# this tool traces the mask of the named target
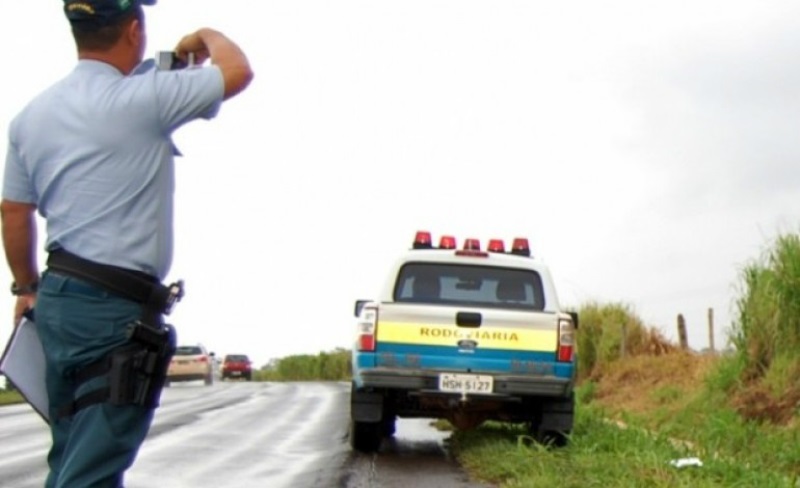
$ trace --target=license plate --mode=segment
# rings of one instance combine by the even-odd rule
[[[439,390],[444,392],[467,393],[493,393],[493,377],[486,375],[473,375],[459,374],[443,373],[439,375]]]
[[[230,374],[234,376],[237,376],[241,374],[241,372],[237,371],[232,371]]]

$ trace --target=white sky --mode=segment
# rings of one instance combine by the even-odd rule
[[[353,300],[375,295],[396,255],[408,248],[416,230],[478,238],[528,236],[534,253],[550,263],[563,305],[576,306],[590,300],[627,303],[648,323],[674,338],[675,316],[685,314],[693,348],[707,346],[706,309],[715,308],[718,347],[732,318],[740,267],[760,254],[778,232],[797,232],[800,143],[795,133],[800,106],[800,71],[796,62],[800,36],[800,4],[793,1],[581,1],[565,2],[442,0],[374,1],[163,0],[148,11],[149,53],[172,48],[182,35],[202,26],[217,28],[242,45],[257,75],[247,92],[226,103],[217,120],[192,122],[174,135],[185,157],[177,161],[176,255],[169,279],[184,278],[188,293],[171,317],[183,343],[201,342],[220,354],[244,351],[260,365],[274,357],[351,347]],[[0,131],[6,135],[9,121],[33,95],[69,72],[75,61],[74,46],[59,1],[17,1],[12,13],[0,17],[0,40],[5,47],[0,109]],[[0,339],[11,333],[12,297],[0,293],[0,307],[10,319],[0,322]],[[13,281],[6,267],[1,268],[0,283]]]

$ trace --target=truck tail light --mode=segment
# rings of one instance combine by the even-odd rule
[[[558,339],[557,361],[560,362],[572,362],[574,355],[574,349],[575,331],[571,319],[565,318],[561,318],[559,321],[558,333],[559,335]]]
[[[358,321],[358,351],[371,352],[375,351],[376,345],[377,320],[378,312],[377,307],[364,307]]]

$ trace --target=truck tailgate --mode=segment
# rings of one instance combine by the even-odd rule
[[[547,312],[494,309],[483,309],[398,303],[381,303],[376,333],[376,367],[399,367],[477,372],[509,372],[545,374],[551,372],[558,345],[558,324],[556,314]]]

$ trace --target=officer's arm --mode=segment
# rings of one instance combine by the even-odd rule
[[[238,45],[221,33],[210,28],[204,28],[184,37],[178,44],[175,50],[178,55],[183,58],[188,53],[196,53],[198,63],[210,58],[211,63],[217,66],[222,73],[224,82],[224,99],[231,98],[246,88],[254,77],[248,59]]]
[[[3,199],[0,203],[0,218],[2,222],[2,228],[3,242],[6,258],[12,273],[14,281],[19,287],[25,287],[34,283],[38,280],[38,269],[35,250],[37,237],[36,232],[35,214],[36,206],[32,204],[11,201]]]

